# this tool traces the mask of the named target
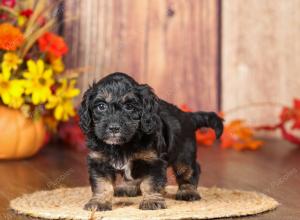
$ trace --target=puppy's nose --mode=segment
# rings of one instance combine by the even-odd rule
[[[109,125],[108,128],[110,132],[114,133],[118,133],[120,130],[120,125],[116,123],[113,123]]]

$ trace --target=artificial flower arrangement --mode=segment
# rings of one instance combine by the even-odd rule
[[[0,106],[4,106],[21,111],[23,115],[30,118],[37,119],[41,118],[54,128],[61,121],[66,121],[75,115],[73,100],[80,92],[76,85],[76,74],[69,74],[64,71],[63,57],[68,51],[68,47],[63,38],[51,31],[56,23],[56,19],[52,15],[59,1],[55,1],[37,0],[39,1],[25,0],[20,1],[12,0],[1,0],[0,5]]]

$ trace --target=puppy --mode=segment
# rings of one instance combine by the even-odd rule
[[[200,173],[200,167],[196,160],[196,149],[195,131],[202,127],[209,127],[214,129],[217,137],[221,136],[223,129],[223,120],[216,114],[212,112],[183,112],[175,106],[157,97],[149,86],[145,84],[139,84],[131,77],[123,73],[113,73],[93,84],[85,93],[79,110],[80,120],[80,126],[86,136],[87,145],[90,150],[87,158],[92,194],[92,199],[83,207],[87,210],[103,211],[112,209],[112,196],[133,196],[144,195],[139,208],[145,210],[165,209],[166,205],[162,193],[166,184],[166,170],[168,166],[172,166],[178,185],[178,189],[175,199],[188,201],[199,200],[200,196],[197,190],[198,181]],[[123,184],[118,186],[114,184],[117,173],[121,173],[125,180]]]

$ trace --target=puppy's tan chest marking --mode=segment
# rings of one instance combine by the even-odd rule
[[[90,158],[97,161],[106,161],[107,159],[101,152],[93,151],[92,151],[88,153],[89,158]]]
[[[133,154],[132,158],[135,159],[147,161],[152,161],[157,159],[158,157],[157,158],[157,153],[151,150],[143,150],[145,151],[141,151]]]
[[[125,178],[129,180],[133,180],[132,176],[131,175],[131,160],[126,157],[125,156],[123,160],[113,160],[115,159],[110,160],[110,165],[115,169],[119,171],[120,171],[124,172]]]
[[[102,152],[92,151],[89,153],[89,157],[93,159],[98,161],[102,161],[106,163],[108,163],[116,170],[124,172],[124,174],[127,180],[133,180],[132,175],[131,177],[132,160],[140,160],[151,161],[157,159],[157,155],[156,152],[149,150],[145,150],[143,151],[137,152],[133,154],[129,157],[124,156],[123,158],[117,158],[119,159],[112,158],[108,158],[101,153]]]
[[[110,165],[116,169],[117,170],[124,170],[126,166],[128,166],[129,161],[128,158],[123,158],[125,159],[116,159],[118,160],[113,159],[109,160]]]

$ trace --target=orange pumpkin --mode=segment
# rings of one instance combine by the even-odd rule
[[[17,159],[24,158],[32,156],[38,152],[42,146],[44,141],[45,135],[45,128],[42,120],[32,120],[25,117],[20,111],[11,109],[0,105],[0,159]]]

